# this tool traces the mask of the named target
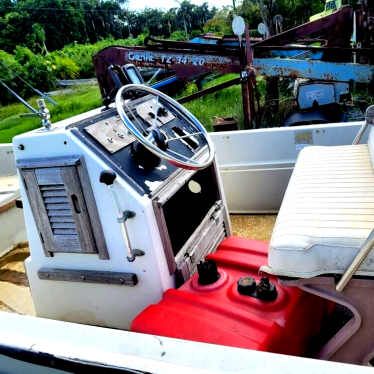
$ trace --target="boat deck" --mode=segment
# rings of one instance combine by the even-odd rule
[[[276,214],[271,214],[263,215],[257,214],[259,215],[230,215],[232,227],[232,235],[256,240],[265,241],[270,241],[270,240],[277,216]]]
[[[0,260],[0,311],[12,312],[22,314],[35,315],[34,306],[32,300],[27,278],[24,266],[24,262],[29,255],[29,248],[25,245],[20,245],[4,256]]]
[[[18,176],[16,175],[11,175],[7,176],[1,176],[0,179],[0,205],[2,205],[14,198],[19,196],[19,183]]]
[[[29,247],[25,244],[15,248],[0,259],[0,311],[20,314],[35,315],[34,307],[24,266],[24,262],[29,255]],[[270,215],[230,215],[232,225],[233,235],[264,241],[269,241],[275,224],[276,214]]]

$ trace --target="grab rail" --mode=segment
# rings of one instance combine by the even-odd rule
[[[363,136],[368,126],[374,124],[374,105],[373,105],[368,108],[367,109],[365,115],[365,122],[360,129],[353,142],[352,145],[358,145]]]
[[[358,253],[341,278],[336,287],[337,292],[342,292],[357,270],[373,248],[374,246],[374,231],[373,229],[369,236],[361,247],[360,251]]]
[[[108,169],[101,172],[100,177],[100,183],[105,183],[108,187],[116,210],[117,216],[117,221],[121,226],[122,235],[124,240],[127,251],[127,260],[130,262],[134,262],[137,256],[142,256],[145,254],[144,251],[137,249],[133,249],[130,241],[126,225],[126,221],[131,218],[135,217],[135,213],[128,210],[122,211],[120,203],[117,195],[113,187],[113,183],[117,176],[112,170]]]

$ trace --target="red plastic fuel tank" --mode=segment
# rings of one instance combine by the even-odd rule
[[[198,283],[198,274],[194,276],[178,289],[167,290],[159,303],[148,307],[133,320],[131,331],[195,341],[270,352],[302,356],[306,353],[310,340],[320,331],[322,319],[332,311],[332,303],[294,287],[280,287],[275,277],[268,276],[277,288],[278,296],[274,301],[263,301],[253,297],[240,294],[237,290],[237,280],[246,276],[252,276],[257,282],[262,278],[258,275],[259,267],[267,263],[267,258],[269,243],[234,237],[230,237],[221,243],[216,253],[209,255],[206,259],[213,259],[217,264],[220,277],[215,283],[205,286]]]

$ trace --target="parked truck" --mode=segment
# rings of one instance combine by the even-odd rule
[[[317,14],[310,17],[311,22],[328,15],[334,12],[342,7],[342,6],[349,5],[349,1],[347,0],[327,0],[325,4],[325,8],[323,12]]]

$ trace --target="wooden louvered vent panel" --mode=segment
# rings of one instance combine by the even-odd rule
[[[44,159],[21,160],[17,162],[38,231],[46,256],[51,256],[56,252],[81,253],[98,253],[101,260],[109,258],[91,186],[83,156],[63,157]]]
[[[79,245],[77,229],[67,195],[66,189],[63,184],[56,184],[58,185],[44,186],[40,186],[41,191],[44,203],[52,230],[53,235],[74,235],[76,238],[78,247]]]

